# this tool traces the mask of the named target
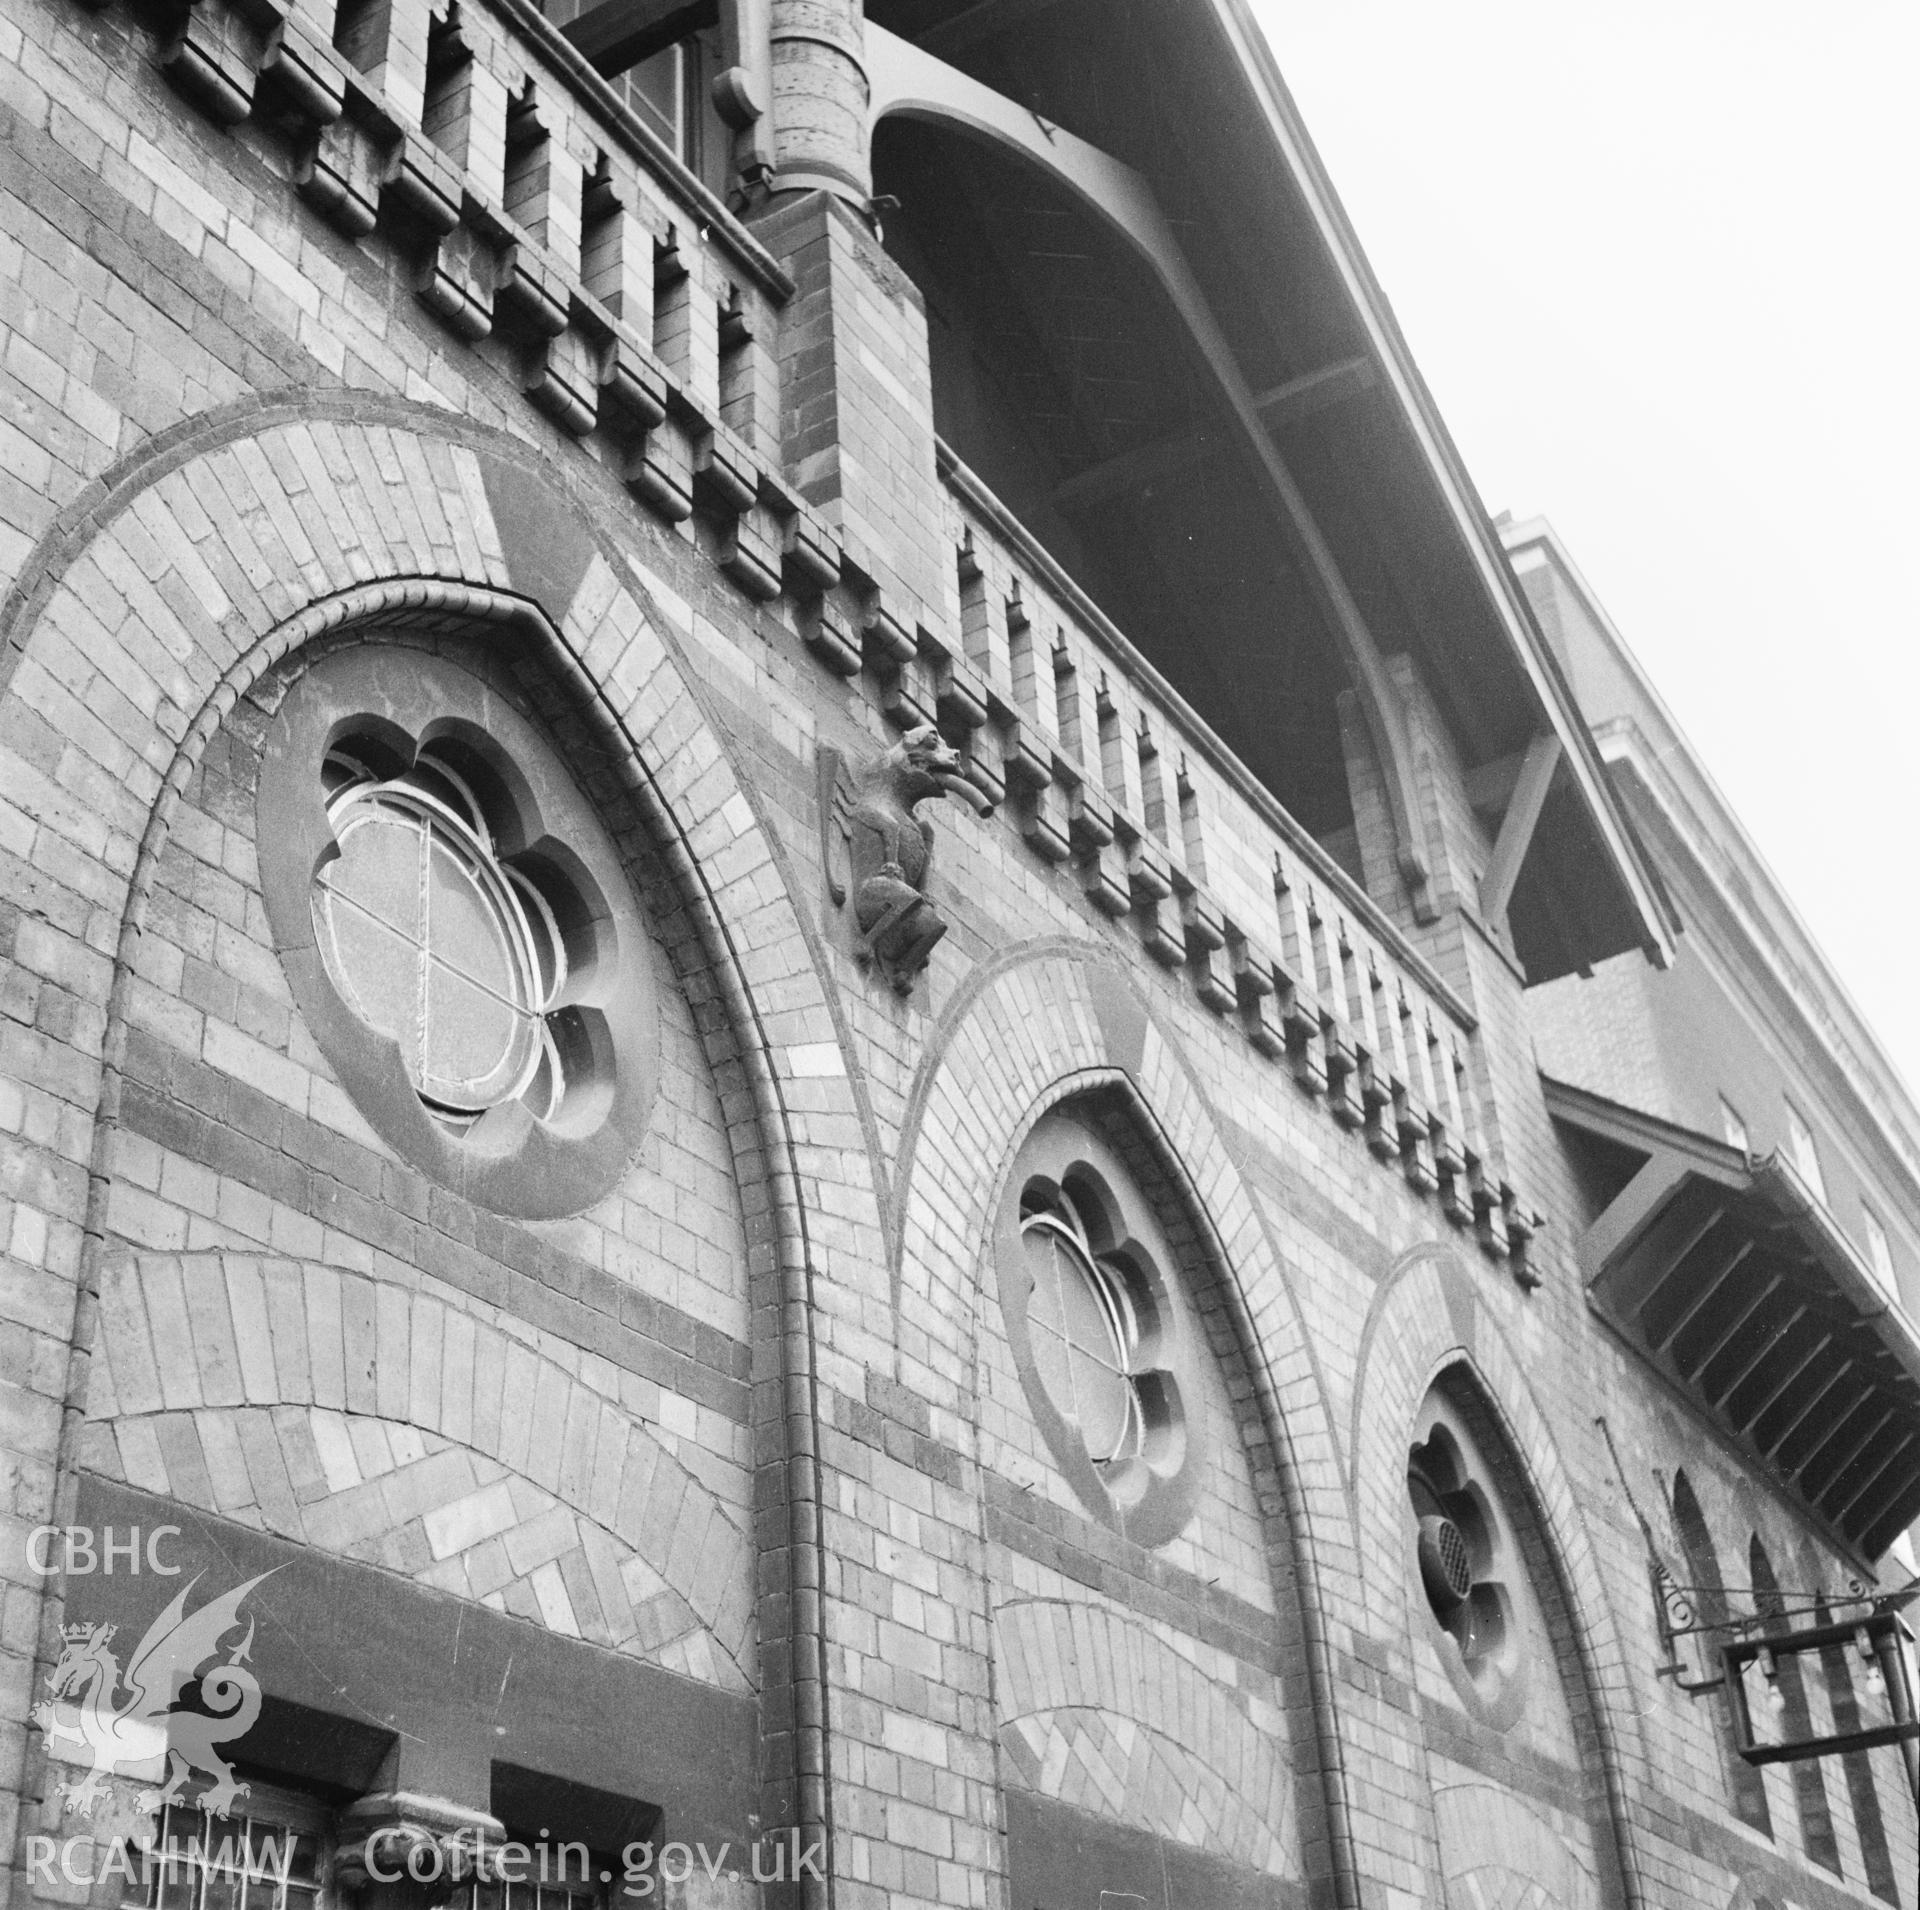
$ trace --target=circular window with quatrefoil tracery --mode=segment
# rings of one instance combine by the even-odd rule
[[[646,931],[620,860],[600,820],[540,731],[489,682],[441,654],[370,644],[326,654],[293,680],[267,735],[256,814],[265,899],[288,978],[317,1043],[375,1131],[427,1174],[493,1210],[535,1219],[579,1211],[616,1185],[638,1149],[655,1081],[656,1021]]]

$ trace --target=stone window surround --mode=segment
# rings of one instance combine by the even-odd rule
[[[556,1218],[582,1211],[620,1184],[638,1151],[657,1084],[659,1032],[647,930],[630,882],[606,830],[548,742],[496,687],[453,658],[425,649],[377,641],[330,651],[297,675],[273,719],[263,753],[256,811],[263,900],[295,1001],[340,1083],[381,1138],[433,1179],[494,1212],[525,1219]],[[577,862],[598,909],[591,1011],[596,1021],[596,1092],[552,1122],[537,1120],[519,1103],[494,1109],[463,1133],[450,1130],[425,1108],[395,1044],[364,1023],[337,991],[317,943],[312,903],[313,878],[332,841],[321,770],[327,749],[362,727],[418,744],[435,734],[457,733],[497,757],[511,787],[525,843],[552,840]]]
[[[1212,1356],[1178,1282],[1178,1261],[1127,1165],[1067,1103],[1044,1114],[1015,1153],[1001,1194],[992,1241],[996,1281],[1009,1347],[1026,1399],[1051,1454],[1082,1504],[1100,1522],[1149,1548],[1166,1544],[1186,1528],[1197,1502],[1209,1451],[1197,1362]],[[1035,1180],[1058,1186],[1071,1181],[1082,1208],[1090,1208],[1110,1239],[1100,1243],[1132,1279],[1134,1306],[1145,1322],[1134,1371],[1152,1393],[1162,1432],[1143,1455],[1104,1466],[1095,1463],[1078,1429],[1062,1416],[1036,1365],[1027,1314],[1032,1285],[1022,1213],[1022,1196]]]

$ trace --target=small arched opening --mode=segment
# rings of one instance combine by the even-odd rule
[[[1732,1617],[1717,1552],[1695,1492],[1684,1470],[1675,1473],[1671,1496],[1673,1523],[1686,1560],[1690,1597],[1706,1626],[1725,1626]],[[1731,1711],[1724,1692],[1718,1692],[1713,1699],[1726,1786],[1732,1808],[1742,1822],[1771,1836],[1771,1817],[1762,1773],[1737,1754]]]
[[[1803,1848],[1810,1860],[1837,1874],[1842,1868],[1820,1760],[1802,1757],[1790,1764]],[[1825,1726],[1816,1726],[1800,1657],[1785,1653],[1777,1659],[1778,1690],[1783,1704],[1781,1735],[1789,1741],[1827,1735]],[[1782,1635],[1792,1629],[1768,1551],[1757,1534],[1750,1539],[1749,1558],[1753,1596],[1767,1635]]]

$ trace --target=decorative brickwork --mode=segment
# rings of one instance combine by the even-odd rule
[[[1434,1700],[1456,1705],[1417,1567],[1414,1529],[1404,1493],[1408,1450],[1417,1435],[1420,1404],[1437,1380],[1479,1425],[1478,1450],[1503,1452],[1511,1469],[1500,1483],[1505,1515],[1521,1526],[1537,1520],[1538,1540],[1521,1548],[1531,1579],[1520,1590],[1540,1659],[1524,1709],[1501,1727],[1523,1739],[1512,1754],[1502,1752],[1488,1768],[1511,1784],[1526,1763],[1588,1773],[1560,1800],[1561,1834],[1584,1841],[1598,1832],[1599,1855],[1580,1863],[1635,1865],[1637,1855],[1624,1831],[1625,1787],[1644,1766],[1645,1748],[1606,1705],[1603,1693],[1621,1674],[1622,1651],[1606,1604],[1577,1590],[1597,1582],[1598,1561],[1549,1424],[1510,1345],[1472,1281],[1445,1248],[1408,1254],[1377,1296],[1363,1351],[1353,1415],[1356,1498],[1374,1655],[1396,1684],[1429,1715]],[[1411,1792],[1404,1807],[1411,1818],[1420,1806]],[[1467,1859],[1448,1855],[1449,1871]],[[1445,1738],[1429,1731],[1435,1749]]]
[[[169,20],[117,0],[23,0],[0,10],[0,1843],[1,1901],[117,1910],[127,1891],[35,1871],[36,1840],[77,1831],[27,1720],[71,1618],[145,1628],[174,1583],[40,1572],[27,1538],[82,1521],[167,1524],[204,1585],[281,1572],[255,1661],[284,1713],[259,1768],[316,1787],[312,1810],[392,1785],[469,1824],[520,1783],[565,1814],[741,1852],[784,1828],[821,1871],[769,1889],[727,1869],[668,1888],[666,1910],[1434,1910],[1860,1909],[1917,1822],[1889,1753],[1827,1781],[1832,1839],[1813,1851],[1781,1772],[1755,1780],[1771,1812],[1732,1810],[1709,1707],[1660,1674],[1646,1550],[1674,1555],[1672,1474],[1683,1462],[1712,1546],[1838,1602],[1865,1571],[1665,1391],[1586,1305],[1581,1241],[1612,1169],[1576,1152],[1543,1095],[1514,940],[1477,907],[1502,808],[1537,741],[1563,751],[1522,891],[1541,935],[1554,875],[1618,890],[1589,938],[1577,910],[1555,974],[1667,935],[1577,721],[1526,628],[1337,212],[1236,6],[1112,9],[1112,35],[1076,35],[1066,9],[934,1],[888,9],[950,101],[1034,81],[993,123],[1123,224],[1154,222],[1179,310],[1132,313],[1127,282],[1089,286],[1042,204],[956,234],[1006,282],[982,301],[1049,391],[1029,277],[1074,376],[1113,379],[1136,315],[1211,353],[1317,547],[1251,552],[1266,506],[1181,518],[1176,491],[1238,482],[1223,413],[1182,448],[1127,437],[1187,398],[1052,417],[1018,517],[943,439],[1001,401],[936,381],[928,334],[971,348],[904,265],[910,210],[869,201],[868,77],[900,62],[853,0],[724,6],[740,217],[661,144],[530,0],[197,0]],[[369,648],[458,670],[562,762],[630,888],[657,1028],[657,1087],[594,1184],[518,1204],[393,1146],[302,1011],[263,897],[287,832],[257,823],[260,759],[303,671]],[[1069,1113],[1141,1201],[1160,1276],[1190,1310],[1177,1375],[1196,1440],[1191,1502],[1139,1529],[1089,1516],[1021,1386],[992,1265],[993,1224],[1024,1142]],[[1432,1395],[1507,1517],[1525,1703],[1475,1711],[1438,1656],[1406,1480]],[[906,877],[901,994],[861,967],[830,775],[929,725],[992,816],[943,810],[938,856]],[[1318,613],[1307,571],[1378,633],[1417,814],[1383,780],[1378,728],[1300,661]],[[1307,807],[1291,813],[1184,698],[1264,665],[1269,647]],[[1112,620],[1101,542],[1161,587]],[[1084,135],[1152,81],[1121,164]],[[1285,573],[1248,646],[1213,617]],[[1414,911],[1400,840],[1428,844],[1427,910]],[[1209,101],[1160,142],[1162,101]],[[1150,33],[1177,58],[1117,61]]]
[[[1597,1910],[1606,1900],[1582,1845],[1582,1829],[1498,1787],[1474,1780],[1466,1771],[1437,1769],[1434,1806],[1448,1890],[1479,1910]]]
[[[742,1690],[754,1680],[752,1562],[741,1525],[671,1450],[672,1432],[645,1428],[619,1400],[617,1372],[595,1361],[597,1386],[562,1362],[582,1364],[573,1348],[539,1351],[494,1325],[425,1295],[408,1297],[337,1269],[235,1255],[135,1256],[114,1262],[102,1282],[103,1343],[96,1348],[83,1459],[107,1476],[351,1556],[377,1561],[425,1582]],[[688,1451],[697,1466],[711,1461],[711,1437]]]
[[[1009,1778],[1047,1797],[1230,1857],[1256,1870],[1282,1876],[1297,1875],[1292,1779],[1276,1746],[1282,1724],[1269,1697],[1232,1689],[1231,1667],[1194,1664],[1191,1644],[1090,1600],[1009,1599],[994,1612],[1001,1741],[1009,1761]]]

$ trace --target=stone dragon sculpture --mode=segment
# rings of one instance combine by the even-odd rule
[[[931,821],[916,814],[917,805],[931,797],[953,795],[984,815],[992,809],[990,798],[967,778],[962,759],[930,723],[907,732],[893,747],[851,767],[838,750],[822,745],[818,758],[823,858],[832,902],[839,908],[851,897],[859,953],[882,973],[897,993],[908,994],[949,925],[926,893],[935,834]],[[844,844],[847,868],[844,880],[836,871],[835,837]]]

